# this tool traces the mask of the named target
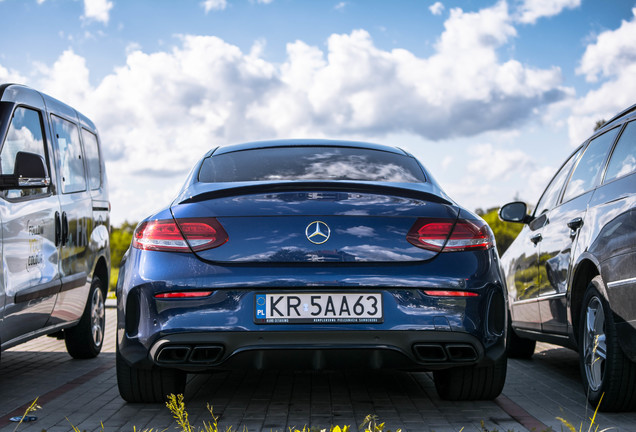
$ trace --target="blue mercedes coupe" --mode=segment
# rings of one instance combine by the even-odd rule
[[[318,140],[284,140],[241,144],[212,149],[196,164],[174,202],[137,225],[131,246],[122,262],[117,287],[118,309],[117,376],[120,395],[128,402],[161,402],[167,394],[184,392],[187,373],[239,368],[286,369],[385,368],[432,372],[439,397],[451,400],[493,399],[501,393],[506,375],[507,296],[492,231],[483,220],[450,199],[416,158],[399,148],[359,142]]]

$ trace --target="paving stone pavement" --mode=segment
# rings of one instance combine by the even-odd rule
[[[537,432],[548,426],[556,431],[567,430],[556,417],[565,418],[578,429],[587,430],[593,411],[587,404],[580,383],[576,352],[551,345],[539,344],[532,361],[510,360],[504,393],[496,401],[462,402],[443,401],[438,398],[430,374],[387,371],[239,371],[189,375],[185,398],[190,422],[197,430],[212,417],[205,406],[210,405],[219,419],[219,430],[224,431],[231,426],[233,431],[288,431],[290,427],[327,428],[332,425],[351,425],[355,431],[367,414],[375,414],[390,430],[453,432],[481,431],[481,421],[487,430],[526,432],[534,427]],[[42,408],[33,414],[38,417],[37,421],[20,425],[18,431],[35,432],[46,430],[51,432],[72,431],[72,425],[83,431],[126,431],[150,429],[154,431],[174,430],[176,424],[167,408],[160,404],[127,404],[119,397],[115,373],[115,309],[107,309],[107,335],[103,351],[98,358],[89,360],[72,360],[65,351],[64,342],[44,337],[3,352],[0,367],[0,432],[12,432],[17,425],[8,421],[9,417],[23,412],[24,408],[37,397]],[[597,422],[602,428],[613,427],[612,431],[636,431],[636,413],[598,414]]]

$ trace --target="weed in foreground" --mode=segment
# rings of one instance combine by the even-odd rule
[[[593,416],[589,419],[590,421],[589,428],[588,426],[587,432],[605,432],[614,428],[606,428],[599,431],[600,426],[595,423],[596,416],[604,395],[603,393],[595,410]],[[568,432],[577,432],[576,428],[569,422],[561,417],[557,417],[557,420],[561,421],[567,428]],[[583,424],[581,422],[578,432],[582,432],[583,428]]]
[[[176,395],[170,394],[166,403],[167,408],[171,411],[180,432],[219,432],[218,421],[218,416],[214,415],[212,406],[206,405],[212,420],[208,422],[203,421],[203,427],[197,429],[192,426],[189,421],[185,405],[183,394]],[[391,432],[391,430],[385,430],[385,422],[379,423],[379,416],[370,414],[365,417],[358,429],[363,432]],[[296,427],[289,427],[287,432],[352,432],[350,426],[332,426],[328,428],[310,428],[305,425],[300,429]],[[556,417],[562,424],[561,432],[583,432],[583,424],[581,424],[578,430],[569,422],[561,417]],[[20,421],[16,426],[12,432],[16,432],[19,427],[28,415],[41,408],[37,403],[38,397],[32,403],[25,411]],[[607,428],[599,430],[600,426],[595,421],[598,410],[597,406],[592,417],[588,428],[586,432],[605,432],[614,428]],[[477,432],[498,432],[497,428],[491,431],[487,428],[482,420],[481,427]],[[168,429],[161,430],[152,428],[150,429],[144,429],[139,432],[166,432]],[[73,432],[82,432],[77,428],[67,419],[72,428]],[[231,426],[224,428],[223,432],[235,432]],[[540,432],[554,432],[551,427]],[[105,430],[103,423],[101,423],[101,432]],[[245,426],[241,432],[249,432]],[[134,426],[132,432],[138,432]],[[465,428],[461,428],[458,432],[463,432]],[[394,432],[403,432],[400,428]],[[512,429],[507,432],[514,432]]]
[[[23,422],[27,416],[28,416],[32,413],[41,408],[42,407],[37,404],[39,397],[36,397],[36,398],[25,411],[25,412],[20,419],[20,420],[12,432],[16,432],[18,428]]]

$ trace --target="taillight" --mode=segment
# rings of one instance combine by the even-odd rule
[[[412,244],[421,248],[437,252],[445,252],[471,250],[484,250],[494,246],[494,237],[489,227],[484,221],[460,219],[456,222],[449,219],[419,218],[411,228],[407,235],[407,240]]]
[[[473,292],[461,291],[439,290],[424,290],[423,292],[429,296],[444,297],[476,297],[480,294]]]
[[[133,247],[144,250],[185,252],[194,251],[200,251],[217,247],[228,241],[228,235],[219,222],[214,218],[189,218],[174,220],[159,220],[143,222],[135,231],[133,238]]]
[[[213,291],[185,291],[181,292],[172,292],[156,294],[154,296],[155,298],[164,299],[171,299],[194,298],[208,297]]]

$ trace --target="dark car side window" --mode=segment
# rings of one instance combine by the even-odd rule
[[[14,168],[16,156],[19,151],[28,152],[37,154],[43,157],[46,162],[46,155],[44,137],[40,113],[35,110],[23,107],[19,107],[15,109],[8,132],[0,153],[0,174],[6,174],[10,175],[14,174]],[[36,189],[24,189],[6,190],[1,192],[1,196],[11,199],[20,198],[27,196],[35,196],[48,193],[48,188],[38,188]],[[50,168],[46,168],[50,173]]]
[[[534,215],[537,217],[546,212],[555,206],[559,197],[559,194],[571,170],[572,166],[577,159],[581,151],[579,150],[566,161],[545,190],[536,207]]]
[[[590,141],[573,172],[564,194],[563,201],[567,201],[592,189],[597,185],[598,175],[606,160],[609,151],[614,141],[619,128],[615,128]]]
[[[53,123],[58,145],[60,172],[62,183],[62,193],[71,193],[86,190],[86,179],[78,128],[75,124],[56,116],[51,116]]]
[[[82,137],[88,170],[89,182],[89,186],[91,190],[98,189],[101,185],[101,165],[97,137],[92,133],[82,128]]]
[[[611,156],[605,176],[605,183],[631,173],[636,170],[636,121],[628,123],[620,137]]]

